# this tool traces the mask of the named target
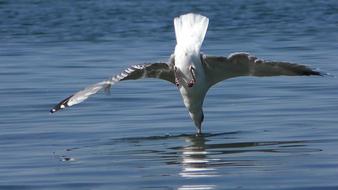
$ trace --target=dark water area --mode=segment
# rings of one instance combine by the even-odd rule
[[[338,1],[262,1],[203,1],[132,1],[84,0],[78,1],[0,0],[0,189],[229,189],[332,190],[338,188],[338,79]],[[184,106],[176,86],[154,79],[122,82],[114,86],[109,97],[101,93],[81,104],[52,115],[48,112],[57,102],[88,85],[104,80],[130,65],[167,60],[175,47],[173,18],[188,12],[196,12],[209,17],[210,21],[208,30],[202,49],[207,54],[228,56],[232,52],[245,51],[264,59],[286,61],[305,64],[331,75],[322,77],[279,77],[263,78],[245,77],[231,79],[218,84],[209,91],[204,104],[205,120],[203,137],[195,137],[195,128]]]

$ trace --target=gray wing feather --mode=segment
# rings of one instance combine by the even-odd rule
[[[202,55],[202,60],[205,72],[210,86],[215,84],[226,79],[243,76],[255,76],[259,77],[278,76],[284,75],[287,76],[297,76],[306,75],[304,76],[313,75],[321,75],[321,72],[315,71],[308,67],[303,65],[285,62],[273,61],[269,61],[261,60],[247,53],[234,53],[227,57],[215,56],[210,56]]]
[[[156,78],[165,80],[175,84],[175,78],[172,64],[160,63],[152,63],[154,64],[135,65],[128,68],[119,74],[112,77],[108,80],[103,81],[89,86],[82,90],[70,96],[59,103],[50,110],[51,114],[59,110],[82,102],[88,98],[92,95],[95,94],[101,90],[109,90],[111,86],[121,81],[128,80],[135,80],[145,78]]]

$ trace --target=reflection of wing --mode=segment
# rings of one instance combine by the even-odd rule
[[[209,56],[203,55],[202,60],[206,75],[208,81],[211,86],[217,83],[226,79],[235,77],[244,76],[256,76],[260,77],[269,76],[277,76],[284,75],[288,76],[309,75],[321,75],[321,73],[313,70],[310,68],[303,65],[285,62],[272,61],[268,61],[257,59],[257,58],[246,53],[235,53],[225,57]]]
[[[96,93],[102,89],[109,90],[110,86],[120,81],[127,80],[133,80],[145,78],[157,78],[165,80],[175,84],[175,80],[173,68],[173,64],[159,63],[155,63],[151,64],[139,65],[132,66],[128,68],[118,75],[114,76],[109,80],[104,81],[91,85],[80,91],[74,94],[62,101],[49,111],[53,113],[61,109],[80,103],[86,99],[90,96]]]

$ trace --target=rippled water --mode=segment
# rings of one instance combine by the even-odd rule
[[[337,1],[197,1],[128,1],[88,0],[78,1],[0,0],[0,189],[274,189],[329,190],[338,188],[338,95],[338,67],[338,5]],[[175,39],[172,20],[175,16],[191,11],[203,14],[210,18],[209,29],[202,49],[206,54],[225,55],[237,51],[247,51],[261,58],[302,63],[333,75],[324,77],[289,77],[257,78],[247,77],[232,79],[219,84],[209,91],[204,107],[205,114],[204,137],[194,137],[195,129],[184,107],[175,86],[162,81],[150,80],[124,82],[113,87],[111,96],[100,94],[82,104],[52,115],[48,111],[57,102],[87,85],[103,80],[130,65],[168,59],[175,45]]]

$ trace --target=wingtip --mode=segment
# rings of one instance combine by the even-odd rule
[[[325,74],[319,71],[312,71],[308,74],[311,75],[323,76]]]
[[[333,76],[331,74],[324,72],[320,71],[316,69],[317,70],[313,70],[311,74],[311,75],[315,75],[323,77],[328,76]]]
[[[58,111],[67,107],[69,107],[68,102],[73,95],[70,96],[59,103],[50,110],[50,113],[54,113]]]
[[[55,107],[50,110],[50,113],[54,113],[58,111],[67,107],[70,107],[66,105],[68,104],[67,103],[68,101],[65,102],[63,101],[61,102],[55,106],[53,106]]]
[[[304,73],[302,74],[309,76],[319,76],[323,77],[328,75],[327,73],[320,71],[317,67],[317,69],[308,68],[308,70],[304,71]]]
[[[335,75],[333,75],[330,73],[323,72],[319,72],[319,76],[324,77],[334,77],[335,79]]]

